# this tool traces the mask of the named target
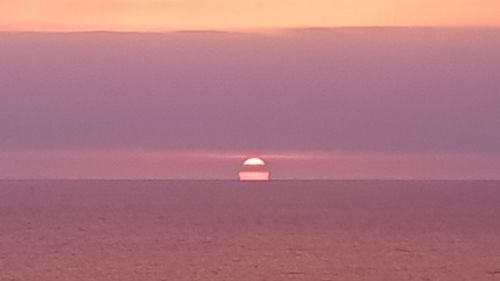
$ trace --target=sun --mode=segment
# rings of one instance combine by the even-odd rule
[[[258,158],[250,158],[246,160],[245,160],[243,164],[243,166],[264,166],[265,164],[265,163],[262,159]]]
[[[270,172],[267,167],[265,162],[260,158],[253,157],[255,158],[250,158],[244,161],[241,169],[238,175],[240,181],[270,181]]]

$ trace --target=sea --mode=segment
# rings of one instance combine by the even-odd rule
[[[338,281],[361,280],[373,281],[436,280],[463,281],[500,280],[500,181],[386,181],[382,180],[320,181],[283,181],[255,182],[183,180],[4,180],[0,182],[0,281],[111,280],[123,281],[210,280],[285,280]]]

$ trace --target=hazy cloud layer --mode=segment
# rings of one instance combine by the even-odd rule
[[[299,30],[275,34],[213,33],[177,33],[155,34],[123,33],[0,33],[0,147],[4,149],[19,148],[169,148],[278,149],[328,149],[410,151],[500,152],[500,29],[415,29],[367,29]]]

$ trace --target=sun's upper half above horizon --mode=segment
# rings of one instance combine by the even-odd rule
[[[264,166],[265,164],[265,163],[261,158],[253,157],[254,158],[250,158],[244,161],[243,166]]]

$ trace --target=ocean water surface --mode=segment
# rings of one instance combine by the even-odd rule
[[[57,180],[0,181],[0,281],[27,280],[323,280],[451,280],[500,280],[500,181],[277,181],[261,183],[244,183],[233,181],[145,181]]]

